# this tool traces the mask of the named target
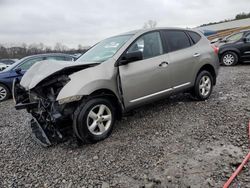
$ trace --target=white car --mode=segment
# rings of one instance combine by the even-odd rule
[[[8,67],[8,65],[1,63],[0,64],[0,71],[1,71]]]

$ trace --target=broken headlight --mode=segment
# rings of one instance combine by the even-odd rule
[[[68,97],[58,100],[58,102],[61,106],[61,104],[70,103],[72,102],[81,100],[82,96],[79,95]]]

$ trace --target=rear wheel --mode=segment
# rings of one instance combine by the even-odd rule
[[[204,70],[199,73],[196,79],[196,80],[193,93],[194,93],[194,96],[199,100],[204,100],[208,99],[211,94],[213,87],[213,78],[210,72]]]
[[[108,100],[104,98],[96,98],[85,101],[83,101],[81,105],[77,108],[74,114],[74,119],[73,126],[74,132],[76,135],[82,142],[87,143],[95,143],[102,140],[106,138],[111,134],[116,118],[116,111],[114,105]]]
[[[9,90],[5,85],[1,84],[0,85],[0,102],[6,100],[10,97],[10,91]]]
[[[226,52],[222,55],[221,60],[222,64],[225,66],[233,66],[237,64],[238,62],[238,55],[234,52],[229,52],[231,51],[227,52]]]

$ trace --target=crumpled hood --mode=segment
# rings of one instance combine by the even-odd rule
[[[51,60],[44,60],[46,61],[42,61],[35,64],[24,74],[20,83],[23,87],[27,90],[34,88],[36,85],[49,76],[55,73],[68,67],[73,67],[77,66],[86,65],[86,63],[72,62],[61,61]]]

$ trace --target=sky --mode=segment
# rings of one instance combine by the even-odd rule
[[[234,18],[236,14],[243,12],[250,12],[250,0],[182,0],[0,0],[0,44],[9,45],[19,45],[23,43],[31,44],[41,42],[49,46],[53,46],[58,42],[66,45],[71,48],[77,48],[78,44],[85,46],[90,46],[105,38],[132,30],[143,28],[144,23],[150,20],[155,20],[158,27],[195,27],[205,23],[220,21],[226,19]]]

